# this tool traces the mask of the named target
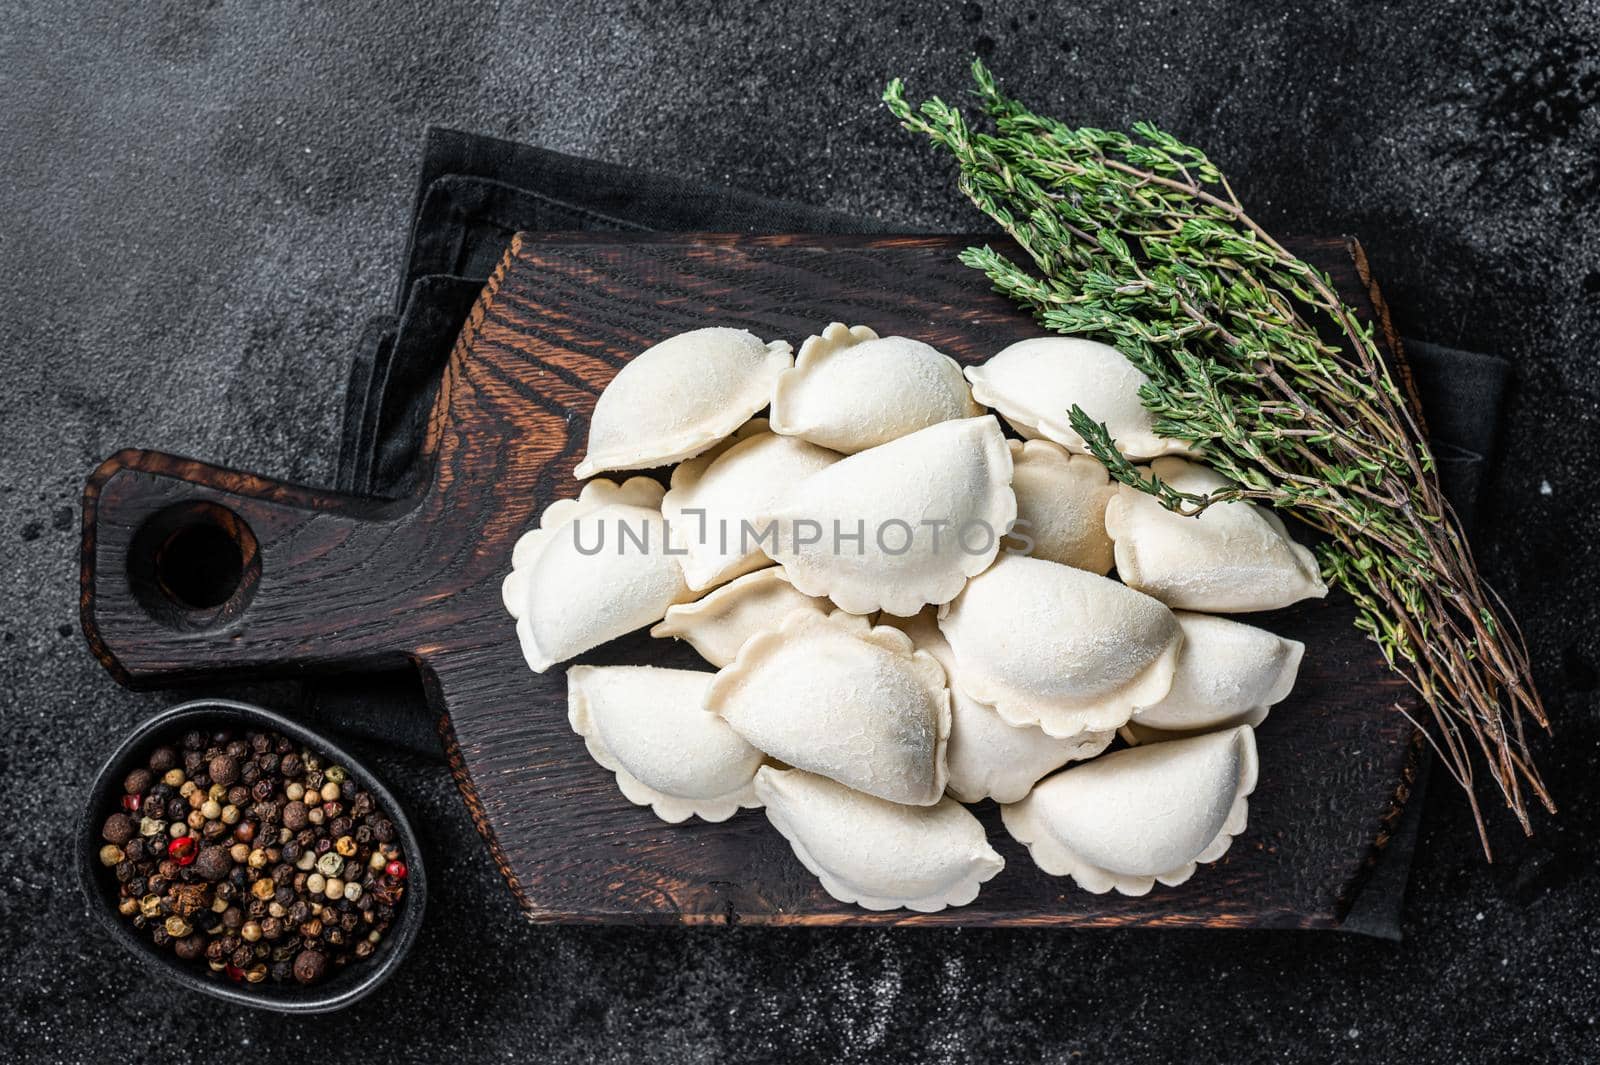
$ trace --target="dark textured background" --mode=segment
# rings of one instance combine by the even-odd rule
[[[0,632],[0,1009],[0,1059],[36,1061],[222,1059],[222,1046],[308,1061],[869,1059],[1019,1061],[1185,1059],[1552,1060],[1596,1055],[1600,945],[1594,856],[1597,632],[1600,276],[1600,10],[1595,4],[1267,3],[904,4],[698,6],[575,2],[452,8],[425,0],[326,5],[199,3],[0,6]],[[390,757],[384,768],[431,831],[431,920],[410,963],[384,990],[343,1015],[297,1022],[242,1014],[152,984],[89,923],[70,873],[68,825],[90,772],[124,729],[169,698],[120,691],[84,651],[76,614],[77,498],[85,473],[120,445],[152,446],[315,485],[331,477],[348,350],[363,319],[388,299],[401,251],[422,127],[436,121],[921,225],[973,227],[940,160],[894,128],[874,101],[886,77],[902,73],[915,91],[956,92],[971,52],[987,56],[1015,92],[1072,121],[1117,125],[1147,117],[1208,148],[1269,227],[1363,237],[1406,334],[1508,356],[1517,366],[1503,454],[1489,485],[1480,559],[1524,623],[1559,734],[1540,751],[1564,812],[1527,843],[1499,831],[1500,861],[1487,868],[1473,849],[1464,805],[1445,785],[1430,797],[1401,943],[1302,934],[790,932],[533,928],[519,921],[442,769]]]

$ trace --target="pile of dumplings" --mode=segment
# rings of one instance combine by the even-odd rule
[[[970,903],[1005,864],[966,805],[991,798],[1039,868],[1092,892],[1136,895],[1185,881],[1243,831],[1258,772],[1254,728],[1294,686],[1304,646],[1218,614],[1271,610],[1327,593],[1313,557],[1271,512],[1240,501],[1185,517],[1112,480],[1066,421],[1074,403],[1107,426],[1120,449],[1181,491],[1202,493],[1225,483],[1177,441],[1158,437],[1137,393],[1146,378],[1111,346],[1055,336],[1017,342],[968,370],[924,342],[834,323],[799,349],[733,328],[702,328],[663,340],[628,362],[598,399],[578,477],[675,465],[668,486],[647,477],[589,480],[577,497],[553,502],[516,545],[503,593],[529,666],[538,673],[649,624],[652,636],[686,641],[709,665],[703,670],[588,664],[568,669],[569,723],[627,799],[668,822],[723,820],[758,806],[832,897],[873,910],[933,911]]]

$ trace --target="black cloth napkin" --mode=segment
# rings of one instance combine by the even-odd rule
[[[392,309],[371,319],[362,332],[352,361],[336,484],[344,492],[394,498],[409,495],[417,487],[420,434],[453,342],[477,295],[514,232],[554,230],[870,233],[908,231],[912,228],[562,154],[523,144],[434,127],[427,133],[411,231]],[[1495,358],[1407,339],[1405,349],[1417,382],[1447,493],[1471,527],[1484,467],[1493,457],[1508,366]],[[307,687],[304,713],[328,727],[434,757],[443,755],[415,673],[397,672],[321,680]],[[1421,806],[1419,794],[1407,806],[1406,814],[1346,922],[1345,929],[1398,939],[1398,920]]]

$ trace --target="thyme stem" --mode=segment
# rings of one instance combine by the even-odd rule
[[[960,258],[1056,331],[1111,342],[1150,379],[1140,394],[1159,434],[1195,445],[1232,486],[1202,496],[1177,491],[1119,453],[1105,427],[1074,406],[1070,423],[1114,478],[1180,513],[1196,514],[1219,502],[1247,501],[1282,509],[1328,535],[1318,550],[1324,577],[1356,601],[1357,623],[1428,708],[1432,727],[1417,722],[1466,794],[1486,857],[1492,857],[1475,783],[1475,763],[1481,758],[1509,810],[1529,833],[1528,791],[1551,813],[1556,809],[1527,749],[1524,716],[1549,731],[1549,719],[1532,681],[1527,646],[1504,604],[1478,573],[1459,520],[1443,495],[1423,432],[1385,364],[1372,334],[1323,273],[1295,256],[1252,219],[1220,171],[1202,152],[1145,123],[1132,134],[1067,126],[1004,95],[982,62],[973,62],[976,96],[995,132],[973,130],[959,110],[934,97],[913,108],[897,78],[885,90],[884,101],[902,125],[950,153],[959,165],[958,188],[1015,242],[1031,265],[1022,266],[989,247],[969,248]]]

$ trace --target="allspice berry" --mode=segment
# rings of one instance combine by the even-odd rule
[[[235,783],[239,778],[239,766],[236,759],[226,754],[220,754],[210,759],[208,766],[208,771],[212,780],[216,783],[226,787]]]
[[[308,809],[304,802],[297,800],[292,800],[285,805],[282,812],[283,826],[293,831],[298,831],[306,826]]]
[[[148,790],[153,782],[153,775],[149,770],[138,768],[128,773],[123,783],[125,794],[141,794]]]
[[[128,842],[134,835],[136,830],[133,821],[124,813],[112,813],[105,821],[102,828],[102,839],[109,843],[119,846]]]
[[[194,864],[194,872],[202,879],[212,882],[221,881],[230,871],[233,863],[227,848],[220,846],[210,846],[202,849]]]
[[[312,950],[303,950],[295,957],[293,970],[296,981],[302,984],[309,985],[320,980],[326,969],[327,962],[325,955],[318,951]]]

